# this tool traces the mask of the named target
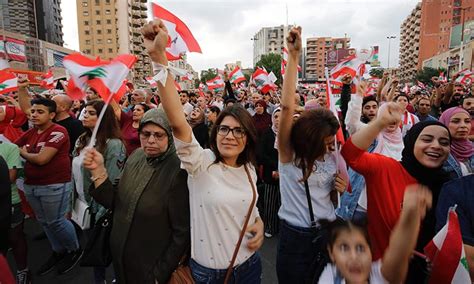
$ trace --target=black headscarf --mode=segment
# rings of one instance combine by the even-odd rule
[[[444,128],[449,132],[446,126],[438,121],[424,121],[416,124],[409,130],[404,138],[404,149],[402,152],[402,158],[401,163],[405,170],[420,183],[428,187],[432,193],[433,201],[432,208],[428,211],[426,216],[422,223],[422,228],[419,235],[416,250],[418,251],[422,251],[424,246],[435,236],[435,211],[438,198],[442,185],[450,179],[447,173],[442,170],[442,165],[438,168],[428,168],[424,166],[418,161],[414,155],[414,149],[415,143],[423,129],[429,126],[440,126]]]

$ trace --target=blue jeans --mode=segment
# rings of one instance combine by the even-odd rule
[[[260,256],[257,252],[248,259],[243,263],[235,267],[234,268],[229,278],[228,284],[236,284],[240,283],[245,284],[257,284],[261,283],[262,266]],[[227,269],[213,269],[202,266],[192,259],[191,258],[189,264],[192,274],[192,275],[196,284],[217,284],[224,283],[225,278]]]
[[[42,226],[46,234],[54,252],[59,253],[69,252],[77,250],[79,247],[78,239],[73,224],[65,218],[65,215],[69,206],[71,190],[71,182],[67,183],[45,185],[24,185],[25,194],[27,199],[35,213],[37,219]]]
[[[314,276],[317,267],[316,265],[318,257],[323,259],[324,264],[327,260],[327,252],[325,234],[323,230],[319,229],[316,231],[310,228],[304,228],[293,226],[282,220],[280,224],[279,242],[278,242],[276,267],[277,271],[278,283],[282,284],[305,283]]]

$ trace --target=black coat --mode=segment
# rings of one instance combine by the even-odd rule
[[[272,129],[268,128],[263,134],[259,143],[259,161],[263,167],[263,181],[268,184],[278,184],[279,180],[272,177],[272,171],[278,171],[278,152],[275,148],[275,142],[276,136]]]

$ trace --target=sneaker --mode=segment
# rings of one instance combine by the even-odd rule
[[[64,254],[61,254],[53,252],[53,253],[47,261],[41,266],[37,272],[37,275],[42,276],[52,271],[55,266],[61,261],[64,256]]]
[[[271,238],[273,235],[267,232],[265,232],[264,235],[266,238]]]
[[[17,271],[16,278],[16,283],[19,284],[27,284],[31,283],[31,279],[30,274],[28,269],[23,269],[25,270]]]
[[[78,250],[72,252],[66,253],[64,257],[60,263],[58,265],[58,273],[60,274],[64,274],[68,272],[74,268],[75,266],[80,260],[83,254],[83,250],[82,249],[78,249]]]

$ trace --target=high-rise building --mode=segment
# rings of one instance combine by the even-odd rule
[[[421,3],[418,3],[411,13],[402,23],[400,29],[400,43],[399,66],[399,76],[402,81],[411,81],[415,76],[417,72],[417,66],[419,54],[420,31],[421,13],[422,15],[421,7]]]
[[[325,80],[325,67],[328,67],[330,69],[338,63],[338,61],[342,60],[344,56],[341,56],[337,53],[344,53],[346,56],[349,55],[350,39],[346,37],[342,38],[320,37],[314,37],[306,39],[306,51],[305,66],[306,64],[305,73],[306,79],[315,80]],[[336,60],[332,63],[328,65],[328,52],[335,51],[337,56],[342,58],[340,60]]]
[[[144,83],[144,77],[151,74],[152,69],[151,65],[151,61],[147,55],[144,47],[140,30],[143,25],[147,22],[147,0],[126,1],[118,0],[76,0],[77,6],[79,34],[80,49],[83,53],[107,59],[113,58],[118,54],[132,54],[137,56],[137,61],[131,71],[134,83]]]
[[[252,39],[254,41],[253,48],[253,65],[255,66],[257,62],[261,59],[262,55],[266,55],[272,53],[282,55],[285,44],[285,39],[287,35],[289,30],[294,26],[290,25],[288,26],[283,25],[276,27],[263,27],[260,31],[256,33]]]
[[[450,39],[450,35],[452,27],[462,23],[462,21],[469,21],[474,19],[474,9],[472,8],[474,0],[423,0],[421,4],[420,38],[419,53],[417,64],[417,68],[420,69],[424,60],[449,50]]]
[[[32,38],[46,41],[61,46],[64,44],[63,39],[61,9],[60,4],[62,0],[0,0],[0,5],[1,25],[8,31],[19,33]]]

